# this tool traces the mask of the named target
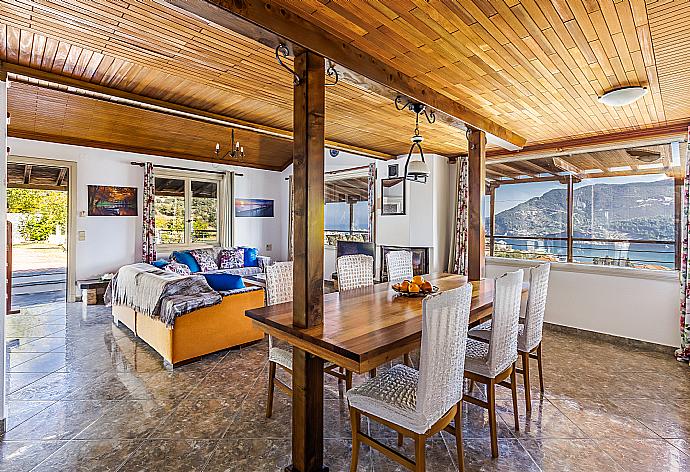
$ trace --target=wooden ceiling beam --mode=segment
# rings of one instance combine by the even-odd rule
[[[394,91],[457,119],[476,129],[484,131],[517,147],[525,146],[526,139],[458,102],[394,68],[382,61],[286,9],[276,7],[269,2],[258,0],[231,1],[227,0],[156,0],[212,24],[219,25],[274,49],[281,41],[294,53],[306,49],[330,59],[342,67],[346,68]]]
[[[206,157],[169,151],[170,150],[154,149],[130,145],[122,145],[117,143],[75,138],[67,136],[56,135],[20,130],[14,130],[10,129],[7,136],[18,138],[88,147],[102,149],[136,153],[148,155],[163,156],[180,159],[207,162],[215,164],[255,168],[267,170],[280,171],[284,170],[282,165],[271,166],[263,164],[257,164],[245,161],[238,163],[237,161],[227,162],[220,162],[216,159],[212,157]]]
[[[66,93],[71,93],[95,99],[131,106],[127,101],[142,103],[148,106],[150,110],[182,117],[207,123],[212,123],[249,131],[291,141],[293,135],[292,131],[263,125],[180,105],[170,102],[154,99],[144,96],[60,75],[54,73],[0,61],[0,70],[14,75],[37,80],[27,81],[33,85],[42,86],[39,80],[63,86],[61,90]],[[326,140],[326,147],[365,157],[385,160],[394,159],[398,156],[330,140]],[[79,89],[93,93],[84,94],[70,88]],[[106,97],[114,97],[125,101],[110,100]],[[286,164],[281,163],[281,167],[285,168],[291,161]]]
[[[513,152],[502,150],[487,151],[487,162],[509,162],[549,157],[559,157],[576,154],[618,149],[626,147],[633,147],[668,143],[676,140],[683,141],[687,138],[688,122],[681,122],[652,128],[637,129],[605,134],[526,146],[520,151]]]
[[[564,172],[570,173],[577,181],[581,181],[587,177],[578,167],[568,162],[563,159],[558,157],[550,159],[554,166],[560,169]]]

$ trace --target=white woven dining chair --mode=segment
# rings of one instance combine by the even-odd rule
[[[422,303],[422,339],[419,371],[404,365],[399,364],[347,392],[353,436],[351,471],[357,470],[360,442],[364,443],[382,452],[406,467],[416,471],[425,471],[425,440],[445,429],[455,435],[459,469],[464,470],[462,439],[462,388],[472,288],[468,283],[461,287],[426,297]],[[415,461],[410,460],[375,440],[361,429],[361,415],[396,430],[399,435],[415,438]],[[449,427],[454,419],[455,427]]]
[[[388,281],[393,282],[401,281],[407,279],[412,279],[413,275],[412,253],[408,251],[391,251],[386,254],[386,264],[388,277]]]
[[[356,289],[373,285],[373,267],[374,262],[372,257],[367,255],[358,254],[356,255],[347,255],[338,257],[336,261],[338,280],[338,287],[339,291]]]
[[[529,375],[529,367],[530,359],[536,359],[538,363],[539,380],[541,393],[544,392],[542,356],[541,345],[550,271],[550,264],[546,263],[529,269],[529,289],[525,312],[525,318],[520,320],[517,349],[522,365],[516,372],[522,375],[525,392],[526,411],[531,412],[531,391]],[[489,321],[476,328],[471,329],[469,336],[486,342],[490,339],[492,323]]]
[[[293,262],[279,262],[266,267],[266,299],[267,305],[273,305],[293,301]],[[275,386],[277,386],[287,394],[291,396],[292,392],[291,388],[276,378],[276,367],[280,366],[291,374],[293,361],[291,350],[280,347],[275,344],[273,337],[269,334],[268,338],[269,350],[269,364],[268,395],[266,409],[266,417],[270,418],[272,414],[273,399]],[[346,389],[352,388],[352,372],[341,369],[333,363],[325,363],[324,371],[338,378],[338,383],[345,381]]]
[[[523,275],[523,271],[520,270],[503,275],[495,280],[495,284],[491,335],[488,343],[470,338],[467,342],[467,351],[465,363],[465,377],[471,381],[470,386],[477,382],[487,385],[487,401],[466,394],[463,400],[476,405],[488,409],[492,457],[498,457],[497,426],[496,421],[495,386],[499,385],[511,388],[515,423],[515,429],[519,431],[519,422],[517,401],[516,380],[517,342]],[[510,376],[510,383],[505,382]]]
[[[518,336],[518,353],[521,358],[522,368],[517,371],[523,375],[523,380],[525,391],[526,410],[531,412],[531,391],[529,379],[529,364],[531,358],[537,360],[540,386],[540,393],[544,393],[542,354],[542,347],[543,327],[547,296],[550,271],[550,264],[546,263],[530,269],[530,284],[524,322]]]

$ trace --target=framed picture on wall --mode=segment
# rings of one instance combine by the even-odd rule
[[[138,216],[137,193],[137,187],[131,187],[103,186],[93,185],[88,185],[88,216]]]
[[[274,217],[274,200],[264,199],[235,198],[235,217]]]

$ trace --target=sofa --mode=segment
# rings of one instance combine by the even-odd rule
[[[169,327],[159,319],[140,313],[126,305],[112,305],[113,320],[116,325],[123,324],[163,357],[165,366],[170,369],[177,365],[214,352],[251,343],[263,339],[264,335],[262,331],[254,327],[250,319],[245,316],[245,311],[264,306],[264,289],[253,287],[247,289],[222,293],[223,297],[220,304],[198,309],[177,318],[173,327]]]
[[[190,273],[209,274],[229,274],[244,277],[253,276],[265,272],[265,267],[272,263],[271,257],[265,256],[260,256],[256,248],[246,247],[237,247],[233,248],[218,247],[193,250],[177,251],[172,252],[167,259],[160,259],[153,264],[160,268],[166,268],[172,261],[186,266],[190,269]],[[235,251],[239,249],[243,250],[245,254],[241,266],[237,267],[221,267],[221,253],[224,251]],[[210,255],[217,267],[218,268],[206,269],[198,266],[198,262],[194,259],[193,252],[205,251]],[[246,257],[250,250],[254,256]]]

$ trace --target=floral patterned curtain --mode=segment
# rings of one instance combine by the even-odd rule
[[[376,180],[377,176],[375,163],[371,163],[369,166],[368,175],[368,210],[369,214],[368,221],[368,230],[367,241],[371,242],[375,242],[375,211],[376,189]]]
[[[457,164],[457,173],[455,194],[456,196],[456,202],[455,229],[453,235],[454,239],[454,243],[451,248],[451,260],[450,267],[453,272],[458,274],[467,275],[467,267],[468,259],[467,255],[468,243],[468,157],[459,157]]]
[[[690,288],[688,281],[690,274],[688,270],[688,261],[690,230],[690,159],[686,159],[686,169],[683,188],[683,199],[681,227],[681,259],[680,280],[681,284],[680,317],[680,327],[681,335],[680,348],[675,353],[677,360],[690,363],[690,317],[687,310],[690,306]],[[688,145],[686,156],[690,157],[690,142]],[[690,138],[690,127],[687,134]]]
[[[289,184],[289,216],[288,239],[288,260],[294,260],[294,216],[293,209],[294,205],[293,184],[293,176],[288,176]]]
[[[153,165],[150,163],[146,163],[144,173],[143,198],[143,224],[142,247],[142,258],[143,262],[151,263],[157,259],[155,243],[155,213],[154,209],[155,181],[153,171]]]

